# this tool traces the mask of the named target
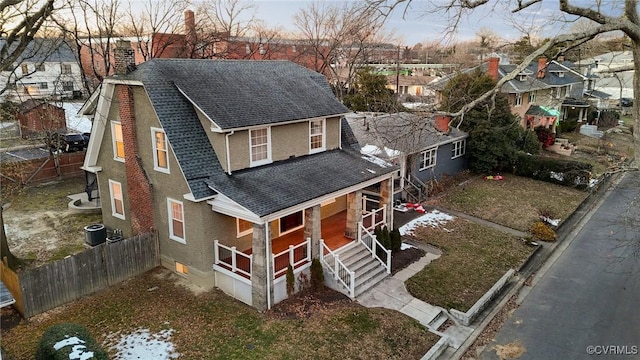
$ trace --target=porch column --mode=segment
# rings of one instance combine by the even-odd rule
[[[319,204],[309,208],[305,209],[305,216],[304,239],[311,238],[311,254],[312,258],[319,258],[319,241],[321,238],[321,205]]]
[[[271,266],[267,272],[267,263],[271,261],[267,256],[267,252],[271,255],[271,246],[270,242],[267,250],[266,233],[268,225],[254,223],[253,228],[252,255],[252,273],[251,277],[252,287],[252,306],[261,311],[265,311],[268,307],[267,295],[271,298],[271,304],[273,304],[273,287],[269,274],[273,273]]]
[[[392,205],[393,199],[393,192],[392,187],[393,183],[392,179],[389,179],[381,181],[380,186],[380,208],[386,207],[386,215],[385,222],[387,226],[391,229],[393,226],[393,209]]]
[[[355,190],[357,191],[347,194],[347,217],[345,233],[345,237],[353,239],[357,238],[357,223],[361,220],[362,216],[362,190]]]

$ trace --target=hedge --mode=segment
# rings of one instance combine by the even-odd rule
[[[108,355],[98,344],[85,327],[79,324],[67,323],[53,325],[48,328],[42,336],[38,345],[35,357],[36,360],[54,360],[71,359],[70,354],[74,353],[74,359],[81,354],[86,358],[101,360],[108,360]],[[89,353],[93,353],[91,358]]]
[[[552,158],[527,154],[525,153],[518,153],[516,159],[513,170],[514,174],[520,176],[529,177],[538,180],[546,181],[570,187],[574,187],[582,189],[586,188],[589,183],[593,166],[590,164],[577,161]]]

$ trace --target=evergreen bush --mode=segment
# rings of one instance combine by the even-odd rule
[[[72,323],[63,323],[50,326],[41,337],[35,355],[35,360],[54,360],[71,359],[70,354],[75,353],[81,358],[86,358],[91,352],[94,356],[90,359],[101,360],[107,360],[109,355],[102,349],[84,326]]]
[[[311,287],[313,291],[318,291],[324,288],[325,281],[324,276],[323,269],[319,259],[314,257],[311,264]]]
[[[292,296],[295,292],[295,278],[293,270],[293,268],[290,263],[287,267],[286,276],[286,289],[288,297]]]
[[[587,163],[571,160],[553,158],[531,155],[524,153],[518,153],[512,172],[516,175],[554,183],[570,187],[575,187],[580,189],[584,189],[588,186],[591,176],[592,165]]]

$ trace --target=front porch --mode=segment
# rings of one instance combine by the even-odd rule
[[[218,240],[214,241],[214,268],[216,286],[228,294],[250,305],[254,305],[255,286],[262,283],[266,274],[271,284],[274,304],[287,298],[285,276],[289,265],[293,267],[295,279],[299,279],[300,273],[308,270],[314,257],[320,258],[324,267],[328,266],[327,260],[339,262],[337,255],[341,249],[352,248],[360,242],[375,253],[376,245],[372,243],[371,237],[363,236],[364,231],[370,233],[377,226],[383,226],[389,223],[389,204],[363,196],[354,196],[347,201],[347,208],[325,217],[319,206],[305,210],[303,214],[305,221],[300,226],[272,239],[267,243],[259,237],[271,233],[265,229],[273,229],[279,220],[267,225],[254,225],[253,247],[242,250],[221,244]],[[347,286],[355,287],[355,282],[347,282]],[[265,262],[265,251],[271,254]],[[337,269],[336,265],[331,264],[331,270]],[[348,290],[349,295],[353,295],[353,290]]]

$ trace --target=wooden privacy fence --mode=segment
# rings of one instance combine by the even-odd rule
[[[20,289],[11,289],[10,284],[6,284],[16,299],[15,308],[26,318],[30,317],[110,286],[159,266],[160,262],[158,240],[156,234],[144,234],[113,243],[104,243],[86,250],[80,253],[52,263],[31,269],[17,271],[17,281]],[[3,280],[6,275],[11,276],[11,272],[6,267],[0,268],[3,272]]]

